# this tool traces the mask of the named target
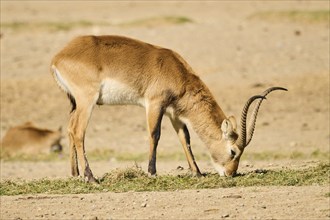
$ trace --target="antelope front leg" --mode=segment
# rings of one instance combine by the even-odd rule
[[[173,126],[177,133],[184,150],[190,169],[195,176],[202,176],[202,175],[198,167],[191,149],[190,142],[190,137],[189,132],[186,125],[178,119],[176,118],[171,118],[171,121]]]
[[[147,120],[149,135],[150,145],[149,160],[148,171],[152,176],[156,175],[156,155],[158,142],[160,138],[161,132],[161,122],[163,115],[163,111],[161,106],[156,102],[152,103],[150,103],[146,110],[147,114]]]

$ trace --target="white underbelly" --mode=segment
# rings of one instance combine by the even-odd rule
[[[140,105],[145,106],[145,102],[144,98],[140,95],[138,94],[137,90],[126,85],[125,84],[115,80],[111,79],[106,79],[102,82],[101,86],[99,98],[97,102],[97,104],[119,105],[130,105],[128,104],[136,105]]]

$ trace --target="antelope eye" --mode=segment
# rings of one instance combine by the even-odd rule
[[[235,151],[231,149],[231,155],[233,158],[236,154],[236,152]]]

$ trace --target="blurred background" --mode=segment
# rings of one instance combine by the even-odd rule
[[[324,160],[329,159],[329,1],[200,1],[185,2],[181,1],[123,1],[1,1],[1,139],[9,128],[30,121],[41,127],[56,130],[62,125],[63,136],[62,140],[65,162],[68,158],[68,141],[66,131],[70,108],[70,104],[65,94],[58,88],[50,73],[50,62],[53,56],[73,38],[79,35],[123,35],[175,50],[187,61],[209,87],[221,107],[227,116],[234,115],[239,118],[244,104],[249,97],[260,93],[270,86],[282,86],[288,88],[289,92],[273,92],[261,107],[254,138],[242,159],[242,163],[247,165],[259,161],[269,164],[284,160],[293,163]],[[85,141],[87,153],[93,160],[120,161],[147,161],[149,148],[144,109],[136,106],[97,106],[94,110],[87,132]],[[184,154],[176,135],[166,117],[162,125],[162,135],[159,145],[160,161],[185,161]],[[209,165],[207,151],[203,144],[190,128],[192,136],[192,145],[198,161],[207,161],[205,167]],[[35,155],[26,159],[34,161]]]

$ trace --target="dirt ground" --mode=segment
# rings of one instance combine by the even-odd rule
[[[269,20],[250,18],[258,12],[299,10],[304,11],[329,9],[329,2],[325,1],[233,1],[186,2],[164,1],[143,2],[91,1],[1,1],[1,138],[9,127],[31,121],[43,127],[56,129],[61,125],[66,130],[70,106],[65,94],[61,92],[50,75],[49,66],[52,56],[75,36],[91,34],[98,35],[109,34],[124,35],[175,50],[183,56],[208,86],[227,115],[234,115],[238,118],[245,102],[250,96],[258,94],[270,86],[282,86],[288,88],[288,92],[273,92],[261,108],[253,141],[242,157],[240,172],[258,168],[279,169],[284,167],[297,169],[313,165],[319,161],[318,157],[301,160],[287,160],[255,161],[249,160],[248,154],[280,152],[287,155],[296,152],[311,156],[315,151],[329,155],[329,23],[294,22],[279,19]],[[329,186],[307,186],[303,187],[252,187],[242,188],[193,190],[170,192],[140,192],[63,195],[47,195],[1,196],[1,219],[217,219],[226,218],[249,219],[330,219],[330,200],[324,195],[329,192]],[[96,149],[109,149],[122,153],[144,153],[148,151],[148,143],[144,109],[132,106],[101,106],[94,110],[86,136],[87,152]],[[64,178],[69,176],[69,161],[45,162],[1,162],[1,180],[12,179]],[[162,126],[162,136],[158,148],[160,153],[183,152],[169,121],[165,119]],[[109,159],[108,161],[91,161],[91,167],[96,175],[100,176],[114,168],[130,166],[135,162],[120,162]],[[160,18],[169,16],[189,17],[193,22],[181,24],[173,24],[161,22],[150,25],[134,22],[152,18]],[[157,165],[160,174],[173,171],[178,165],[187,167],[185,161],[160,161]],[[51,29],[46,24],[82,23],[83,20],[96,24],[91,26],[79,25],[70,29]],[[191,130],[193,150],[197,155],[207,151],[197,136]],[[201,171],[213,171],[210,161],[198,161]],[[68,139],[64,133],[63,145],[67,154]],[[16,27],[15,23],[27,22],[27,27]],[[143,169],[147,169],[147,158],[141,165]],[[133,25],[119,25],[127,23]]]

